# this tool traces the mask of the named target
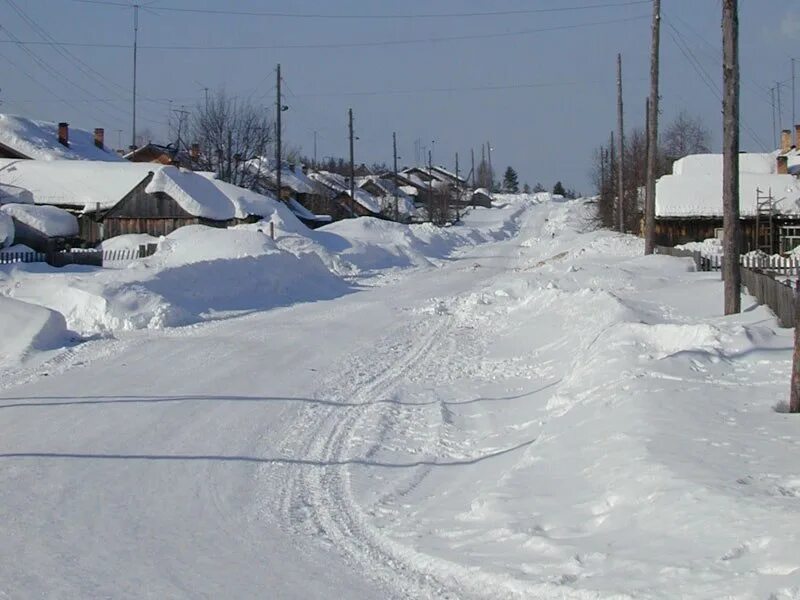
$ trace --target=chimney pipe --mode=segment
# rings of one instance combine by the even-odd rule
[[[788,156],[784,155],[779,155],[777,158],[777,174],[781,174],[785,175],[788,174]]]
[[[200,157],[200,147],[199,143],[192,143],[190,149],[190,157],[192,161],[197,162]]]
[[[790,151],[791,147],[791,130],[782,130],[781,135],[781,153],[786,153]]]
[[[104,128],[94,128],[94,143],[97,148],[104,149]]]
[[[64,146],[69,148],[69,124],[66,122],[60,122],[58,125],[58,142]]]

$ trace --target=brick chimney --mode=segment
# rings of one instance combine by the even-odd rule
[[[58,125],[58,142],[64,146],[69,148],[69,124],[66,122],[60,122]]]
[[[94,128],[94,144],[97,148],[104,149],[104,128]]]
[[[791,130],[782,130],[781,135],[781,153],[786,153],[790,151],[792,145],[791,134]]]
[[[197,162],[200,157],[200,147],[199,143],[191,143],[190,152],[190,157],[192,161]]]
[[[798,150],[800,150],[800,124],[796,124],[795,127],[796,134],[795,139],[796,137],[795,145]]]
[[[777,174],[788,174],[788,156],[784,155],[779,155],[777,158]]]

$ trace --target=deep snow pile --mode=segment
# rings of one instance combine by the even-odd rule
[[[296,256],[277,248],[267,235],[258,231],[217,229],[200,226],[180,228],[160,242],[159,251],[150,258],[133,262],[125,269],[64,268],[53,269],[43,265],[17,265],[0,269],[0,294],[48,307],[63,314],[72,330],[88,333],[104,331],[177,326],[249,311],[266,309],[296,302],[336,297],[348,291],[348,286],[328,271],[318,257],[309,254]]]
[[[39,306],[0,296],[0,361],[0,365],[7,365],[24,358],[32,352],[56,349],[67,343],[73,338],[67,329],[65,319],[60,313]]]

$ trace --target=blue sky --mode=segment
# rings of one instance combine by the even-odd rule
[[[318,156],[347,155],[347,109],[354,108],[359,162],[390,161],[392,131],[397,131],[402,164],[414,163],[414,140],[434,150],[434,161],[452,167],[456,151],[467,166],[471,147],[479,157],[481,144],[491,140],[496,172],[511,164],[520,172],[520,180],[552,186],[557,179],[586,193],[591,152],[615,126],[615,59],[618,51],[624,56],[626,117],[629,126],[643,122],[649,70],[650,3],[609,6],[626,0],[405,0],[401,2],[357,0],[242,0],[227,2],[204,0],[154,0],[140,14],[138,129],[149,129],[156,141],[164,139],[170,107],[191,109],[203,98],[203,86],[250,98],[269,109],[274,102],[274,68],[280,61],[286,86],[285,139],[312,154],[314,131],[318,131]],[[91,45],[57,47],[0,42],[1,99],[3,111],[90,128],[105,127],[110,144],[130,144],[130,95],[132,64],[132,8],[67,0],[0,0],[0,40],[43,41],[44,32],[59,42]],[[759,151],[772,145],[772,115],[769,88],[782,81],[783,127],[791,125],[790,57],[800,58],[800,5],[782,0],[740,0],[742,82],[743,148]],[[713,147],[719,148],[721,124],[720,102],[688,60],[694,59],[716,85],[720,86],[720,0],[662,0],[665,20],[662,36],[662,123],[684,108],[703,119],[713,133]],[[396,19],[300,18],[186,13],[166,9],[181,8],[336,15],[409,15],[552,9],[558,11],[472,17]],[[147,46],[232,46],[274,46],[247,50],[156,49]],[[355,47],[306,47],[373,42],[384,44]]]

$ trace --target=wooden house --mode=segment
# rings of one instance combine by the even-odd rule
[[[673,164],[673,173],[659,178],[656,188],[656,244],[671,246],[716,237],[723,227],[722,188],[722,156],[711,154],[686,156]],[[789,229],[800,225],[800,181],[788,172],[786,153],[793,152],[787,143],[786,152],[755,154],[740,154],[740,213],[744,251],[758,250],[773,253],[786,248],[781,239]]]
[[[124,155],[125,160],[137,163],[151,163],[176,166],[187,169],[193,169],[196,163],[188,152],[182,151],[170,144],[165,146],[149,142],[147,144],[136,149],[129,153]]]
[[[362,188],[354,184],[354,195],[351,196],[349,180],[341,175],[325,171],[309,172],[310,178],[328,190],[330,197],[331,212],[334,219],[368,216],[384,218],[380,200]]]
[[[257,203],[249,202],[245,211],[242,203],[236,204],[210,180],[200,174],[170,166],[158,166],[147,163],[119,163],[84,161],[18,161],[0,160],[0,183],[23,187],[31,193],[36,204],[54,206],[71,212],[78,220],[80,238],[84,245],[93,245],[100,241],[122,234],[145,233],[155,236],[166,235],[182,226],[197,224],[220,227],[259,220]]]

